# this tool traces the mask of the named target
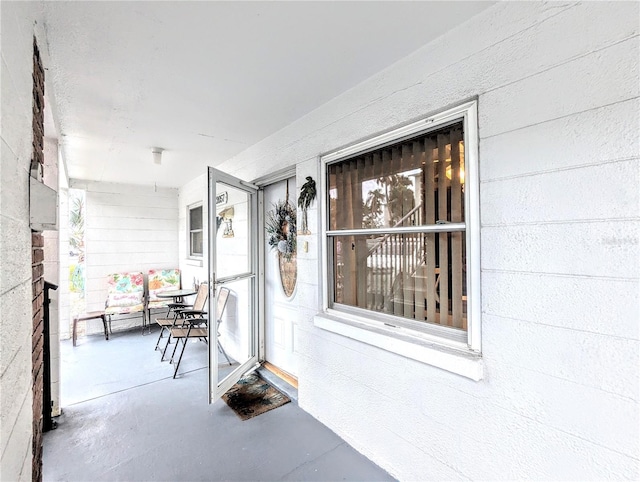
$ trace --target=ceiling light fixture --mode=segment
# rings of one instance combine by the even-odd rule
[[[153,158],[154,163],[160,165],[161,163],[162,157],[162,153],[164,149],[158,147],[154,147],[152,150]]]

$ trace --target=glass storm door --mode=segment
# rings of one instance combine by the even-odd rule
[[[258,259],[258,191],[255,187],[220,171],[209,167],[208,178],[209,291],[209,348],[210,402],[217,400],[246,373],[254,369],[258,363],[258,279],[257,275]]]

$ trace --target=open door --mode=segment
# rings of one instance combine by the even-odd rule
[[[257,367],[259,358],[258,301],[258,249],[260,236],[258,230],[258,191],[256,187],[210,167],[208,172],[209,192],[208,200],[209,268],[209,346],[210,404],[218,399],[246,373]],[[218,306],[216,298],[222,286],[230,290],[222,313],[222,306]]]

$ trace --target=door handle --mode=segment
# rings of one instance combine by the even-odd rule
[[[214,281],[214,285],[220,285],[229,283],[244,279],[248,279],[256,277],[254,273],[244,273],[242,274],[228,277],[220,278]]]

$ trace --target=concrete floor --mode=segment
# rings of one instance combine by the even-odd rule
[[[143,481],[169,480],[174,481],[223,480],[240,481],[269,480],[303,480],[308,481],[361,480],[366,481],[393,480],[388,474],[356,451],[330,430],[298,407],[295,401],[243,422],[222,400],[210,406],[207,402],[208,378],[206,344],[199,342],[190,344],[185,352],[178,379],[172,379],[173,367],[166,362],[160,363],[160,353],[153,350],[157,335],[143,336],[137,330],[114,334],[109,342],[99,335],[83,337],[74,348],[69,340],[61,343],[63,414],[57,418],[58,428],[44,435],[44,481],[87,481],[110,480]]]

